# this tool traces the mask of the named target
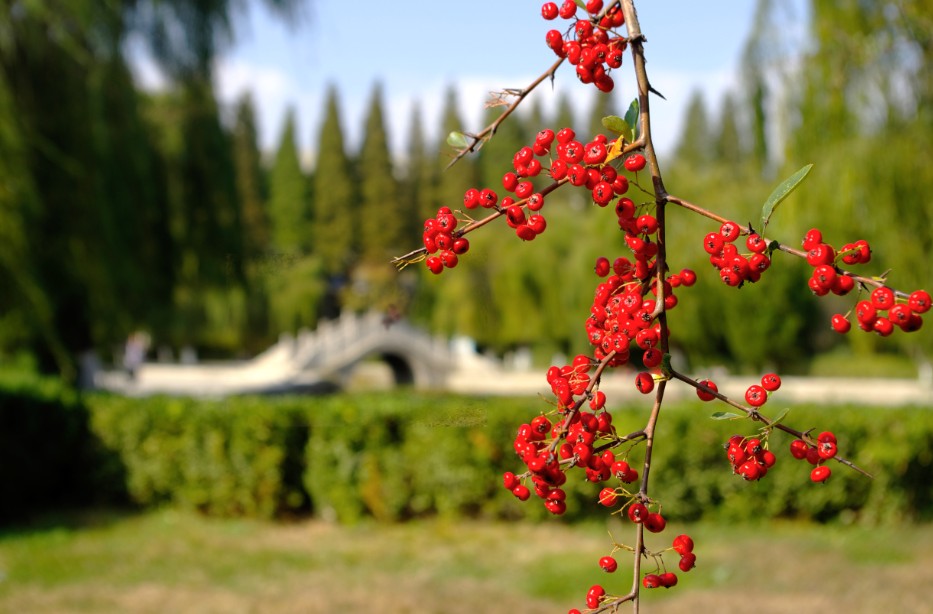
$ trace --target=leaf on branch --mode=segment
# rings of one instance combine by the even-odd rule
[[[613,115],[602,117],[601,123],[606,129],[618,135],[627,136],[631,134],[631,128],[628,122],[624,119]]]
[[[623,120],[631,127],[631,137],[630,141],[634,143],[640,135],[640,124],[639,120],[640,114],[640,106],[638,98],[636,98],[631,102]]]
[[[575,0],[575,4],[580,8],[584,10],[586,10],[586,3],[582,0]]]
[[[625,146],[626,140],[624,136],[619,136],[612,144],[608,150],[605,162],[607,164],[613,160],[621,156]]]
[[[774,190],[763,205],[761,218],[762,230],[762,234],[767,226],[775,208],[798,186],[809,173],[813,166],[812,163],[803,167],[786,179],[779,185]]]
[[[457,131],[453,131],[449,133],[446,141],[448,145],[459,150],[466,149],[469,145],[469,141],[466,135]]]
[[[668,379],[672,377],[673,371],[671,364],[671,359],[672,357],[670,353],[665,353],[662,357],[660,368],[661,373],[664,377]]]
[[[784,419],[789,413],[790,409],[786,407],[776,418],[772,419],[771,423],[771,427],[781,423]]]
[[[745,418],[745,416],[731,412],[724,412],[720,411],[718,412],[714,412],[711,416],[712,419],[717,420],[732,420]]]

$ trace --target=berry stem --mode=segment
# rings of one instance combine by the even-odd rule
[[[508,95],[514,95],[516,98],[496,119],[477,134],[466,135],[472,140],[469,145],[457,151],[456,155],[445,168],[450,168],[468,153],[478,151],[486,141],[492,138],[500,125],[521,103],[535,88],[547,79],[553,80],[556,71],[566,58],[559,58],[545,72],[540,75],[526,87],[520,90],[508,90]]]
[[[780,430],[793,436],[813,443],[807,433],[788,426],[780,422],[775,421],[760,413],[757,409],[751,408],[734,401],[728,397],[701,384],[689,377],[673,369],[670,376],[695,388],[711,394],[721,401],[743,412],[753,420],[763,423],[768,428]],[[871,474],[843,457],[837,455],[833,459],[863,475],[869,478],[874,478]]]

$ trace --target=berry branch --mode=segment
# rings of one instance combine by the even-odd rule
[[[871,293],[853,308],[860,329],[887,337],[896,327],[908,333],[919,329],[932,301],[927,291],[902,292],[887,286],[886,277],[861,276],[841,267],[868,264],[872,250],[864,239],[834,249],[816,228],[807,233],[800,250],[763,235],[777,205],[808,175],[809,165],[782,182],[764,203],[760,232],[667,192],[652,138],[650,96],[653,92],[646,69],[645,42],[633,1],[544,2],[540,14],[549,21],[561,18],[569,22],[567,29],[547,31],[545,43],[559,59],[525,90],[506,91],[500,98],[517,97],[495,121],[475,136],[453,132],[449,141],[458,152],[453,162],[480,149],[527,95],[565,62],[573,66],[578,80],[606,92],[614,88],[613,74],[622,67],[624,52],[630,50],[638,95],[624,118],[606,117],[602,123],[614,136],[599,134],[584,143],[570,127],[540,129],[532,144],[518,149],[502,178],[503,198],[491,187],[471,187],[464,195],[462,210],[443,205],[424,225],[423,246],[393,260],[399,268],[422,260],[434,275],[455,267],[470,247],[466,235],[503,219],[522,241],[532,241],[548,227],[542,211],[554,190],[585,189],[597,208],[612,210],[630,256],[597,258],[594,269],[599,281],[584,328],[593,352],[575,356],[569,364],[551,366],[545,376],[554,397],[553,408],[519,427],[512,445],[525,470],[503,474],[503,486],[521,501],[529,500],[533,491],[550,513],[561,516],[567,508],[564,486],[571,472],[602,486],[594,501],[633,522],[635,546],[613,543],[612,550],[598,565],[611,574],[619,566],[613,555],[622,550],[632,553],[633,584],[624,595],[611,595],[597,583],[585,595],[587,612],[614,610],[627,601],[639,612],[641,589],[676,586],[678,576],[665,568],[664,554],[677,553],[679,570],[685,574],[697,564],[693,541],[688,535],[676,535],[670,546],[658,551],[648,550],[645,531],[657,534],[667,527],[660,503],[649,495],[657,428],[670,380],[691,386],[702,401],[717,399],[740,413],[714,412],[715,419],[749,419],[762,425],[754,435],[733,435],[724,445],[733,473],[750,482],[762,479],[778,460],[769,443],[774,430],[791,434],[790,455],[812,465],[811,482],[822,483],[832,476],[828,461],[833,460],[871,478],[869,473],[839,455],[835,433],[823,431],[816,436],[784,424],[786,413],[771,419],[760,410],[782,383],[778,374],[768,373],[746,390],[744,404],[721,394],[713,381],[696,381],[672,367],[667,312],[677,307],[679,289],[693,286],[698,275],[689,269],[672,272],[668,250],[666,208],[669,203],[720,224],[718,231],[705,234],[701,244],[724,285],[735,287],[759,281],[777,252],[804,259],[814,268],[808,286],[815,295],[845,295],[857,288]],[[621,437],[616,431],[600,382],[605,371],[629,365],[633,352],[645,368],[635,374],[634,388],[644,395],[655,393],[645,427]],[[850,314],[835,314],[831,324],[838,333],[848,332]],[[643,445],[640,473],[629,464],[629,453]],[[631,183],[648,198],[637,204],[626,195]],[[491,213],[476,220],[463,210],[488,209]],[[638,180],[641,172],[651,175],[650,189]],[[654,561],[657,569],[645,574],[644,561]],[[550,179],[544,186],[535,187],[542,173]],[[735,242],[744,236],[744,248]]]
[[[498,128],[506,119],[538,85],[548,79],[553,81],[556,71],[564,63],[564,58],[559,58],[552,66],[538,77],[530,84],[523,89],[509,89],[495,96],[497,101],[488,106],[499,106],[505,96],[516,97],[496,119],[477,134],[463,133],[454,133],[448,139],[453,141],[454,146],[461,145],[457,149],[456,154],[446,167],[451,167],[467,154],[479,151],[485,142],[494,136]]]

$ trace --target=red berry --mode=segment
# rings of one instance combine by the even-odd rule
[[[762,254],[766,251],[768,246],[766,241],[761,236],[756,233],[751,233],[746,240],[746,247],[754,253]]]
[[[547,2],[542,5],[541,11],[542,17],[546,20],[552,20],[558,18],[559,10],[557,4],[554,2]]]
[[[681,559],[678,565],[682,572],[686,572],[695,567],[696,555],[691,552],[682,554]]]
[[[761,407],[767,400],[767,391],[760,385],[756,384],[749,386],[745,394],[745,399],[748,404],[754,407]]]
[[[700,399],[704,401],[710,401],[716,397],[708,392],[697,387],[697,394]],[[709,380],[703,380],[697,383],[708,388],[714,392],[718,392],[718,388],[715,383]]]
[[[909,295],[907,306],[915,313],[920,314],[927,312],[931,306],[931,297],[929,293],[924,290],[916,290]]]
[[[753,481],[759,479],[761,476],[761,468],[756,461],[753,459],[745,462],[736,470],[738,474],[748,481]]]
[[[819,229],[814,228],[808,231],[804,237],[802,245],[805,250],[809,250],[822,242],[822,235]]]
[[[780,388],[781,384],[781,379],[777,374],[769,373],[762,376],[761,383],[763,388],[768,391],[771,392],[775,391]]]
[[[792,456],[796,459],[801,460],[806,458],[809,446],[806,442],[800,439],[796,439],[791,442],[790,447],[790,452]]]
[[[646,158],[641,154],[632,154],[624,161],[624,165],[627,170],[631,172],[637,172],[645,168],[646,164]]]
[[[648,513],[648,515],[644,518],[643,523],[646,529],[654,533],[662,532],[666,526],[666,521],[660,513]]]
[[[647,372],[639,372],[635,379],[635,387],[643,394],[649,394],[654,388],[654,380],[651,374]]]
[[[817,448],[819,456],[822,460],[827,460],[834,457],[837,452],[837,443],[830,441],[826,441],[818,444]]]
[[[694,542],[688,535],[682,534],[674,538],[673,543],[672,541],[673,548],[677,553],[682,555],[693,552],[694,546]]]
[[[612,573],[617,569],[618,565],[616,560],[610,556],[603,556],[599,561],[599,565],[602,569],[608,573]]]
[[[648,589],[655,588],[659,587],[663,585],[662,581],[659,575],[655,574],[647,574],[643,579],[642,583],[644,587]]]
[[[439,274],[443,271],[444,265],[440,257],[433,256],[426,259],[426,265],[431,272],[435,274]]]
[[[635,523],[642,523],[648,517],[649,513],[645,505],[641,503],[634,503],[629,508],[627,514],[631,521]]]
[[[605,593],[605,589],[599,585],[593,585],[588,592],[586,598],[587,607],[595,609],[598,606],[601,599]]]
[[[848,332],[851,328],[851,324],[845,316],[841,314],[834,314],[831,319],[831,323],[833,330],[839,333],[843,334]]]
[[[675,586],[677,583],[678,579],[675,573],[671,572],[665,572],[660,575],[660,579],[662,587],[669,588]]]
[[[517,484],[512,490],[513,495],[522,501],[526,501],[530,496],[530,490],[526,486],[522,484]]]
[[[814,468],[811,472],[811,480],[818,483],[827,481],[831,474],[831,470],[828,466],[822,465]]]
[[[872,291],[871,296],[871,304],[878,310],[889,310],[895,303],[895,296],[894,291],[890,288],[885,286],[881,286]]]
[[[732,221],[727,221],[720,226],[720,233],[726,242],[733,242],[740,236],[740,228],[738,224]]]
[[[618,497],[614,489],[606,487],[602,489],[599,494],[599,503],[606,507],[610,507],[614,506],[616,502]]]

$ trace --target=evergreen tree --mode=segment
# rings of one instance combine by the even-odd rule
[[[576,128],[576,121],[573,104],[566,92],[562,92],[558,97],[555,117],[553,123],[550,127],[556,131],[566,127]]]
[[[702,92],[697,90],[693,92],[688,103],[684,125],[675,153],[676,162],[697,167],[707,162],[713,148],[711,136],[710,123],[706,106]]]
[[[499,193],[505,194],[501,187],[502,174],[513,168],[512,160],[515,153],[530,142],[520,116],[514,114],[505,122],[501,124],[493,137],[483,146],[477,159],[478,175],[478,184],[491,187]],[[485,115],[484,124],[487,125],[496,119],[501,113],[501,108],[489,108]]]
[[[769,93],[767,85],[768,74],[776,65],[781,52],[779,43],[775,38],[780,30],[772,21],[772,0],[758,0],[756,7],[751,34],[744,47],[741,66],[742,84],[745,105],[749,109],[752,158],[759,172],[766,166],[769,155],[769,147],[767,129],[768,118],[766,108],[769,101]]]
[[[714,155],[717,160],[731,168],[739,169],[746,158],[738,124],[738,106],[732,93],[727,93],[723,100],[718,126],[718,133],[715,139]]]
[[[233,154],[236,174],[235,175],[243,232],[242,243],[247,262],[253,262],[262,257],[270,241],[269,222],[265,203],[267,188],[258,141],[254,105],[251,93],[245,93],[237,103],[235,113],[236,118],[233,133]]]
[[[324,316],[336,315],[339,308],[339,293],[345,276],[355,258],[355,251],[358,246],[355,229],[360,215],[356,186],[346,152],[340,118],[338,95],[336,89],[332,85],[328,90],[326,98],[325,118],[319,134],[316,166],[313,185],[314,193],[313,226],[314,254],[321,259],[324,272],[332,281],[327,304],[324,308]]]
[[[360,191],[359,230],[363,258],[372,263],[388,263],[404,243],[405,213],[401,203],[399,186],[391,159],[382,106],[382,87],[377,84],[374,88],[366,121],[364,138],[359,157],[358,170]]]
[[[290,109],[286,115],[285,123],[270,176],[269,216],[271,221],[271,245],[276,252],[282,254],[296,254],[310,247],[309,208],[307,201],[307,182],[300,166],[298,149],[296,139],[294,110]]]
[[[338,94],[332,85],[328,90],[325,105],[325,118],[319,133],[314,183],[315,198],[313,219],[314,223],[315,252],[323,258],[326,270],[333,274],[341,274],[345,272],[356,245],[353,235],[354,220],[357,210],[356,190],[345,148],[340,116]]]
[[[588,120],[587,133],[583,138],[587,139],[591,139],[598,134],[606,134],[607,132],[602,123],[602,119],[607,116],[624,114],[624,111],[620,111],[616,102],[616,95],[612,92],[605,93],[598,91],[593,94],[593,102]],[[612,137],[610,133],[606,135]]]
[[[451,87],[446,91],[440,134],[440,142],[438,147],[439,157],[437,168],[439,175],[436,185],[434,209],[430,216],[436,214],[438,206],[458,207],[462,202],[465,191],[474,185],[476,181],[473,158],[469,156],[465,156],[449,167],[455,155],[446,141],[447,137],[451,132],[464,130],[464,126],[458,114],[456,90]]]
[[[420,106],[416,103],[412,108],[409,132],[407,154],[404,166],[404,178],[401,189],[403,206],[406,218],[405,236],[415,243],[421,240],[424,219],[433,214],[437,211],[431,211],[431,202],[430,197],[432,190],[430,182],[431,176],[426,148],[426,142]]]

